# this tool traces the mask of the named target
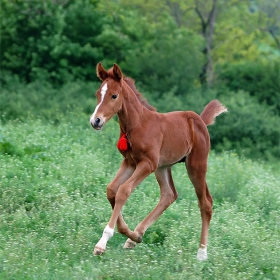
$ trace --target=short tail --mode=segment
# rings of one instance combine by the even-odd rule
[[[215,118],[222,113],[227,112],[227,108],[221,104],[218,100],[212,100],[211,102],[206,105],[203,111],[200,115],[200,116],[206,125],[207,126],[212,124],[215,122]]]

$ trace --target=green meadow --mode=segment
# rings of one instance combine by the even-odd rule
[[[95,243],[99,240],[111,214],[110,206],[106,198],[106,187],[117,171],[121,158],[116,148],[117,138],[119,134],[118,126],[115,120],[111,120],[100,133],[90,128],[88,116],[73,113],[63,117],[56,124],[43,119],[20,121],[15,119],[0,125],[0,279],[7,279],[141,279],[276,279],[280,279],[280,226],[279,222],[280,194],[279,174],[267,164],[239,157],[234,152],[210,153],[209,159],[208,182],[214,201],[214,211],[209,234],[208,260],[204,262],[196,261],[196,254],[199,243],[201,221],[195,193],[187,175],[184,164],[179,164],[173,167],[173,177],[180,196],[149,229],[143,239],[143,243],[139,244],[132,250],[126,250],[122,248],[126,238],[118,233],[109,241],[104,255],[95,257],[92,253]],[[153,174],[136,188],[123,209],[125,220],[132,229],[153,209],[159,197],[159,189]]]

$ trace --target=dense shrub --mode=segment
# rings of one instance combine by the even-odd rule
[[[280,119],[269,106],[264,104],[262,105],[258,102],[257,98],[244,91],[233,92],[231,91],[227,91],[220,95],[218,93],[218,98],[228,107],[228,113],[223,116],[217,118],[215,126],[210,126],[209,129],[212,141],[212,145],[218,150],[236,150],[239,155],[243,155],[258,159],[273,159],[280,157],[279,144],[280,130],[279,125]]]
[[[100,1],[81,0],[73,1],[54,1],[48,0],[43,3],[39,0],[31,1],[20,1],[16,2],[3,0],[1,12],[2,21],[1,32],[2,39],[1,52],[1,70],[9,75],[17,75],[21,81],[30,82],[37,80],[46,80],[57,86],[70,81],[79,80],[93,81],[95,74],[95,65],[101,61],[106,68],[110,67],[116,62],[120,64],[126,74],[142,82],[146,89],[160,93],[171,90],[174,86],[174,81],[177,81],[176,94],[180,94],[187,89],[191,87],[198,76],[203,62],[201,51],[203,42],[201,37],[185,28],[177,28],[174,20],[171,15],[165,14],[158,18],[158,22],[153,23],[134,10],[127,10],[125,17],[117,13],[111,17],[97,7]]]
[[[95,70],[92,66],[102,58],[95,38],[100,32],[101,27],[105,20],[105,17],[95,9],[96,5],[95,1],[86,0],[70,1],[43,1],[38,0],[32,1],[12,1],[4,0],[1,6],[1,15],[2,19],[1,30],[1,68],[19,76],[21,80],[29,82],[39,78],[61,84],[61,83],[75,79],[88,79],[94,75]]]
[[[60,118],[72,112],[84,112],[88,114],[92,113],[96,104],[95,97],[95,92],[98,87],[98,83],[73,82],[65,83],[62,87],[58,88],[53,87],[49,82],[38,80],[28,84],[22,84],[16,79],[6,80],[6,86],[1,89],[0,96],[1,101],[0,105],[1,119],[5,121],[16,119],[23,121],[29,118],[42,118],[46,120],[59,121]]]
[[[159,112],[165,112],[179,110],[192,110],[199,114],[201,113],[205,105],[213,99],[218,98],[227,107],[229,112],[218,117],[215,124],[208,127],[210,132],[212,148],[218,151],[229,150],[234,150],[240,155],[244,155],[255,159],[274,160],[280,157],[279,150],[279,117],[266,105],[262,105],[258,102],[257,98],[244,91],[235,92],[227,91],[221,93],[216,90],[207,90],[199,89],[195,90],[191,93],[180,95],[175,95],[175,89],[172,89],[168,92],[160,93],[151,93],[143,91],[149,103],[156,107]],[[13,78],[6,78],[6,86],[2,88],[0,95],[1,101],[0,105],[1,117],[3,121],[14,119],[24,120],[27,118],[39,117],[48,120],[59,122],[60,118],[72,112],[91,114],[96,106],[95,92],[99,86],[99,82],[88,83],[84,82],[66,83],[60,88],[56,88],[46,81],[36,81],[25,85]]]
[[[230,90],[235,91],[241,90],[249,92],[251,96],[255,96],[259,103],[269,105],[271,110],[272,110],[279,115],[280,109],[280,59],[276,59],[276,61],[268,61],[262,63],[258,61],[250,62],[252,61],[243,61],[239,63],[231,64],[227,64],[223,67],[220,73],[219,77],[222,81]]]
[[[131,13],[123,23],[123,28],[129,38],[136,38],[130,42],[132,47],[125,55],[122,64],[125,73],[135,79],[144,91],[153,93],[160,98],[167,92],[172,90],[175,95],[182,95],[192,90],[195,83],[198,79],[204,60],[202,53],[203,43],[202,37],[183,27],[178,28],[173,18],[169,14],[164,14],[158,18],[158,23],[149,24],[143,17],[139,17],[136,13]],[[140,26],[143,32],[138,32]]]

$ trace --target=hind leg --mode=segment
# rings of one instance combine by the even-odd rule
[[[156,207],[152,211],[142,222],[138,224],[134,231],[138,233],[142,237],[148,228],[172,203],[176,200],[178,195],[174,185],[171,173],[171,167],[163,167],[165,168],[160,168],[155,171],[155,175],[158,182],[160,186],[160,199]],[[133,248],[137,243],[128,238],[123,248]]]
[[[208,233],[210,222],[212,215],[212,207],[213,201],[206,182],[207,158],[208,152],[205,156],[201,154],[201,150],[196,154],[194,149],[188,157],[186,161],[186,165],[188,172],[189,177],[194,186],[196,193],[198,198],[202,221],[201,237],[200,242],[200,246],[197,255],[197,259],[202,261],[207,259],[207,251]]]

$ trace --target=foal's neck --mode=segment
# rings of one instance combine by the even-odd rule
[[[144,110],[143,106],[136,96],[135,94],[129,86],[124,83],[123,84],[123,101],[121,110],[118,113],[119,122],[122,133],[126,133],[127,134],[129,133],[139,125]]]

